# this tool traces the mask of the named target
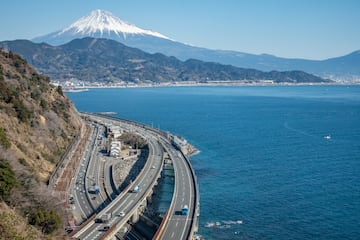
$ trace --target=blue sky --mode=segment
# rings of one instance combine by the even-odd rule
[[[121,19],[142,28],[159,32],[175,40],[197,46],[215,49],[225,49],[257,54],[265,53],[283,57],[295,58],[324,59],[344,55],[356,50],[360,50],[360,0],[354,0],[151,0],[57,0],[2,0],[1,4],[0,25],[0,40],[29,39],[55,31],[63,28],[95,9],[101,9],[109,11]]]

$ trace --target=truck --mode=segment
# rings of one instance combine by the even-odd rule
[[[188,206],[186,205],[185,204],[181,211],[181,214],[184,215],[188,215]]]
[[[100,193],[100,189],[99,186],[96,185],[94,186],[89,187],[89,188],[88,192],[92,194],[99,194]]]
[[[97,218],[95,220],[96,223],[107,223],[111,220],[112,216],[112,214],[110,213],[105,213],[103,214]]]
[[[99,194],[100,193],[100,189],[99,186],[95,185],[95,194]]]
[[[132,192],[137,193],[140,191],[140,187],[141,186],[137,185],[134,187]]]

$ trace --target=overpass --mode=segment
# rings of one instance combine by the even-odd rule
[[[144,209],[149,201],[151,201],[151,196],[163,169],[163,155],[164,151],[168,153],[174,168],[175,176],[175,180],[174,191],[171,203],[168,210],[156,232],[153,239],[192,239],[194,232],[197,232],[197,218],[199,214],[199,195],[197,186],[196,177],[189,161],[183,153],[174,147],[171,141],[172,137],[170,134],[166,133],[142,124],[122,119],[97,114],[83,113],[82,115],[95,122],[100,123],[115,123],[128,131],[134,132],[146,139],[149,146],[149,155],[144,167],[140,173],[133,182],[104,208],[84,224],[81,227],[72,237],[82,239],[112,239],[117,232],[127,230],[124,227],[128,221],[134,223],[138,221],[139,215]],[[105,215],[110,216],[109,220],[106,224],[95,222],[96,219]],[[180,213],[185,204],[189,207],[189,213],[186,215],[181,215]],[[140,185],[141,191],[135,193],[131,191],[136,185]]]

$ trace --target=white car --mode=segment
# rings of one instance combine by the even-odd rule
[[[124,217],[125,215],[126,214],[122,211],[120,211],[117,215],[121,217]]]

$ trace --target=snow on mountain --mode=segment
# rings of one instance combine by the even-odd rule
[[[126,38],[126,34],[144,34],[166,39],[170,39],[169,38],[159,33],[148,30],[145,30],[121,20],[108,11],[98,9],[91,12],[88,15],[81,18],[63,30],[58,33],[58,36],[67,32],[71,32],[88,36],[94,35],[99,31],[101,36],[107,33],[113,32],[117,35],[121,34]]]
[[[162,40],[173,41],[169,37],[154,31],[143,29],[122,20],[115,16],[110,12],[98,9],[86,15],[62,30],[32,39],[35,42],[45,42],[54,45],[59,45],[64,44],[74,39],[87,37],[104,38],[112,39],[124,43],[129,38],[137,39],[144,38],[153,38]]]

